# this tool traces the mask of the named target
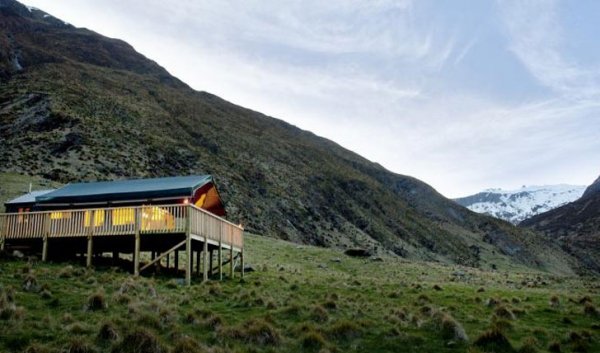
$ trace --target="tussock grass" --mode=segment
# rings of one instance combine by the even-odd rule
[[[313,265],[335,257],[335,250],[304,246],[300,251],[294,244],[249,236],[246,243],[254,266],[270,265],[271,271],[246,273],[246,281],[195,282],[191,288],[183,286],[169,274],[156,274],[154,278],[132,278],[128,272],[99,267],[95,270],[86,270],[79,264],[28,263],[24,260],[0,259],[0,313],[8,308],[7,318],[0,321],[0,352],[21,353],[36,342],[53,353],[63,353],[74,337],[85,342],[98,352],[156,351],[172,353],[176,351],[224,352],[338,352],[355,351],[384,352],[408,350],[423,352],[492,352],[474,344],[475,340],[486,330],[498,330],[512,343],[515,350],[525,351],[528,337],[536,337],[538,352],[547,352],[552,339],[557,339],[563,351],[585,350],[590,353],[600,351],[600,330],[596,329],[598,318],[584,313],[586,304],[597,307],[600,290],[593,282],[569,277],[554,279],[544,274],[537,275],[498,271],[492,272],[464,269],[468,280],[450,281],[456,268],[439,264],[422,264],[386,258],[384,264],[349,258],[324,270]],[[109,307],[99,310],[87,310],[89,296],[100,291]],[[40,291],[25,291],[21,285],[28,275],[35,276]],[[496,312],[504,307],[511,311],[518,319],[506,319]],[[538,282],[538,287],[530,289],[519,286],[523,278]],[[549,307],[549,299],[555,295],[562,300],[558,308]],[[580,335],[580,340],[567,340],[570,331]],[[275,264],[285,264],[285,272],[279,272]],[[43,299],[44,290],[50,291],[53,298]],[[572,320],[568,325],[561,322],[566,316]],[[493,305],[484,305],[487,298],[493,299]],[[463,330],[471,339],[461,340]],[[437,283],[443,291],[432,289]],[[285,276],[287,283],[282,282],[279,276]],[[62,277],[61,270],[71,274]],[[484,287],[485,295],[477,291]]]
[[[337,321],[331,326],[327,330],[327,336],[335,340],[347,340],[352,339],[357,337],[361,334],[362,330],[355,322],[343,319]]]
[[[311,311],[310,317],[313,321],[322,323],[328,321],[329,319],[329,314],[328,312],[323,306],[319,305],[314,305]]]
[[[112,353],[168,353],[167,349],[162,345],[154,333],[146,329],[136,329],[129,333],[113,348]]]
[[[225,328],[218,330],[221,336],[259,345],[274,346],[278,345],[281,341],[281,336],[278,330],[273,327],[270,323],[262,319],[252,319],[238,326]]]
[[[590,302],[585,302],[583,311],[585,315],[595,318],[600,318],[600,310],[599,310]]]
[[[103,289],[100,289],[88,297],[86,307],[87,310],[92,311],[96,311],[103,310],[108,308],[108,304],[105,297],[105,293]]]
[[[327,346],[327,342],[321,333],[315,330],[310,330],[306,332],[301,336],[300,341],[303,350],[312,351],[318,351]]]
[[[462,325],[448,313],[442,312],[437,310],[432,312],[431,317],[430,324],[435,330],[439,332],[440,336],[444,339],[449,340],[453,340],[461,342],[467,342],[469,339]]]
[[[207,353],[210,351],[206,347],[202,346],[198,341],[188,336],[184,336],[177,339],[174,347],[171,353]]]
[[[480,334],[474,341],[474,345],[486,351],[498,353],[510,353],[515,351],[513,347],[508,339],[500,330],[494,329],[490,329]]]
[[[505,306],[500,306],[496,308],[494,312],[497,317],[500,318],[510,320],[515,320],[516,318],[515,314],[507,307]]]
[[[117,329],[115,325],[111,322],[106,322],[101,325],[101,326],[97,336],[98,340],[103,341],[108,341],[110,342],[115,341],[119,339],[119,334]]]
[[[96,351],[95,347],[94,347],[89,343],[79,338],[77,338],[72,340],[71,341],[65,348],[64,351],[66,353],[95,353]]]

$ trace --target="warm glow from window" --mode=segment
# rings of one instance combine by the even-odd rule
[[[67,219],[71,218],[71,212],[62,211],[58,211],[56,212],[51,212],[50,215],[50,219],[54,220]]]
[[[142,223],[141,228],[142,230],[163,229],[173,229],[175,226],[175,220],[173,215],[166,210],[162,208],[150,206],[151,207],[144,207],[142,211]]]
[[[93,212],[94,214],[94,226],[99,226],[103,224],[104,224],[105,215],[105,211],[103,210],[94,210],[96,211],[86,211],[84,217],[84,224],[87,228],[88,227],[90,226],[90,222],[91,214]]]
[[[115,225],[122,225],[133,224],[135,221],[135,210],[132,208],[125,208],[121,209],[114,209],[112,212],[112,224]]]
[[[196,201],[195,206],[199,207],[201,208],[204,204],[206,197],[207,194],[205,193],[206,194],[202,194],[198,200]]]

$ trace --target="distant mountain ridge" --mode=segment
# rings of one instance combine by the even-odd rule
[[[560,244],[564,250],[579,258],[587,268],[600,273],[600,177],[586,189],[581,198],[575,201],[525,220],[519,224],[519,226],[533,229],[542,233]]]
[[[248,231],[266,236],[322,246],[349,247],[361,246],[394,253],[405,258],[467,265],[488,268],[495,267],[509,269],[539,268],[570,274],[578,265],[578,261],[537,234],[484,215],[474,213],[444,197],[430,186],[415,178],[394,173],[332,142],[279,120],[233,104],[211,94],[195,91],[121,40],[108,38],[88,30],[71,26],[39,10],[31,10],[13,0],[0,0],[0,134],[4,140],[0,147],[0,172],[25,174],[63,183],[74,181],[199,174],[214,175],[231,220],[243,223]]]
[[[454,199],[457,203],[468,208],[472,211],[485,214],[517,224],[525,219],[561,206],[568,203],[576,200],[582,196],[586,187],[574,185],[558,184],[560,185],[533,186],[529,186],[514,190],[488,189],[482,192],[470,196]]]

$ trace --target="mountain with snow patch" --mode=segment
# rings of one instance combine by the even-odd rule
[[[584,186],[560,184],[561,185],[533,186],[525,186],[516,190],[489,189],[473,195],[460,198],[453,200],[462,205],[475,212],[482,213],[517,224],[523,220],[539,214],[556,208],[579,199],[587,188]]]

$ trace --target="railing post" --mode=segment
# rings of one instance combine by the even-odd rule
[[[192,256],[191,221],[191,209],[192,211],[190,204],[186,208],[186,223],[185,227],[186,245],[186,285],[189,286],[191,285],[192,261]]]
[[[87,239],[87,250],[86,267],[90,268],[92,265],[93,239],[93,235],[95,226],[95,210],[92,210],[90,214],[90,228]]]
[[[140,226],[141,221],[140,208],[136,206],[135,211],[135,241],[133,258],[134,264],[134,276],[139,276],[140,270],[139,272],[140,256],[140,232],[141,224]]]

